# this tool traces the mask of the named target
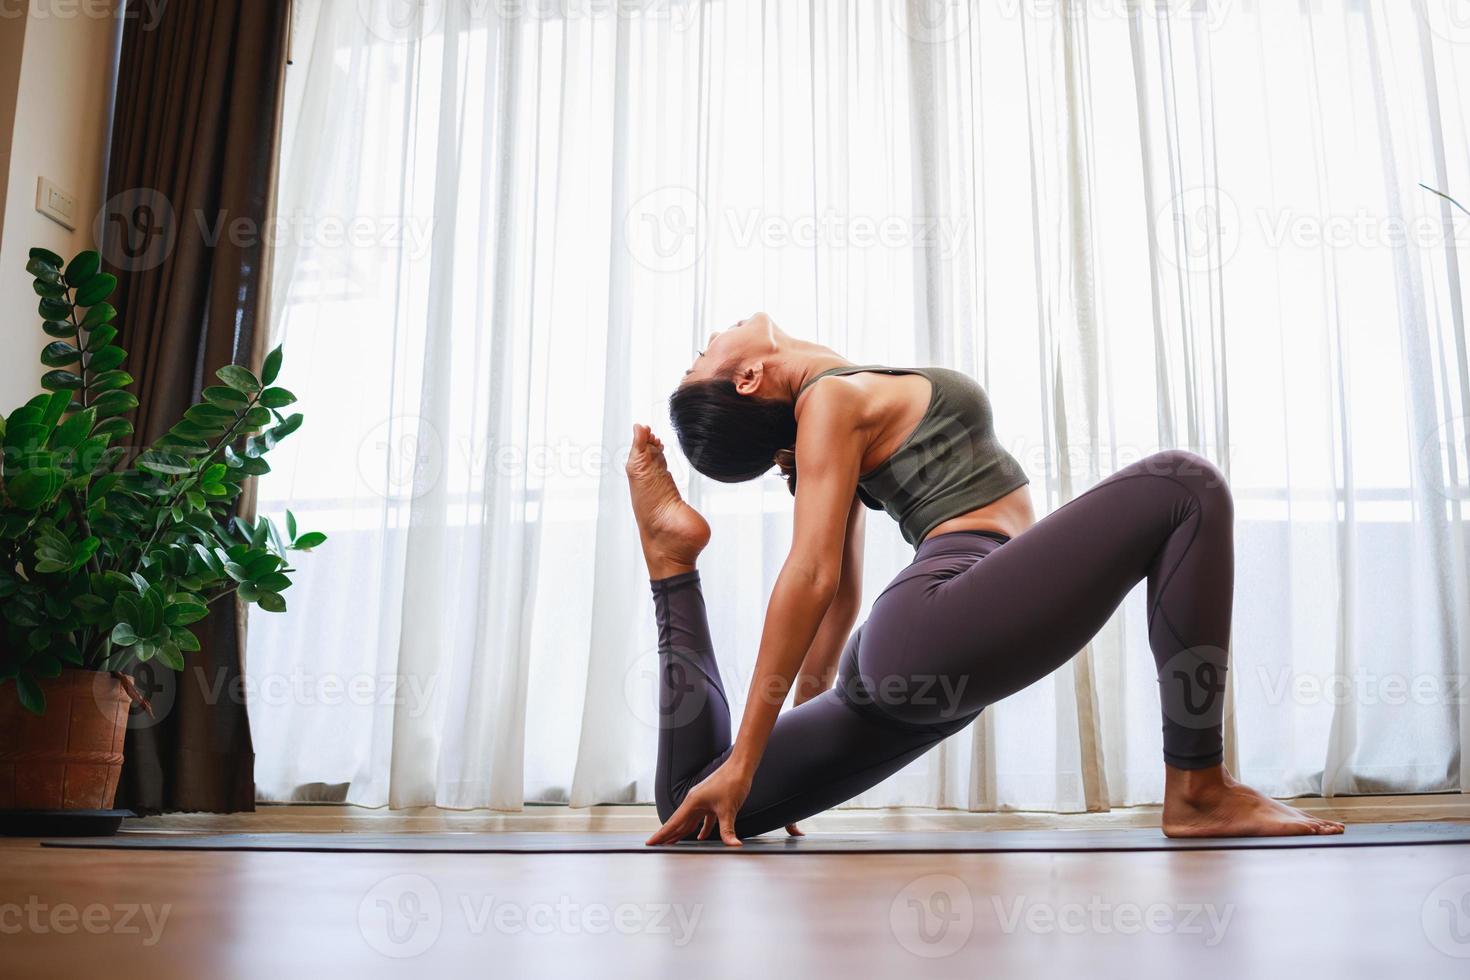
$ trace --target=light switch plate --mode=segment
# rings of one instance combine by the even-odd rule
[[[76,196],[62,189],[45,177],[41,177],[38,181],[36,210],[40,213],[50,218],[69,230],[76,230],[76,215],[78,204]]]

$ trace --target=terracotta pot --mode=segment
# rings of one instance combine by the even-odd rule
[[[117,679],[107,673],[65,669],[59,677],[40,682],[46,698],[46,712],[39,717],[23,709],[10,684],[0,695],[0,810],[111,810],[123,760],[123,747],[130,701]]]

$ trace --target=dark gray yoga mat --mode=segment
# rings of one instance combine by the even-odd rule
[[[510,853],[644,853],[648,852],[778,854],[952,852],[1067,852],[1201,850],[1451,844],[1470,844],[1470,822],[1418,822],[1351,825],[1343,835],[1294,837],[1171,840],[1156,829],[817,833],[798,839],[774,835],[746,840],[742,848],[725,848],[719,841],[695,842],[652,848],[644,846],[645,835],[621,833],[330,833],[154,834],[127,831],[111,838],[85,838],[43,841],[43,846],[102,849],[359,852]]]

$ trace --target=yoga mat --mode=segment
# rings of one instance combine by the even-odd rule
[[[651,848],[644,846],[645,835],[621,833],[323,833],[153,834],[126,831],[114,837],[46,840],[43,847],[150,850],[471,853],[644,853],[653,852],[739,854],[1080,852],[1267,849],[1276,848],[1470,844],[1470,822],[1413,822],[1352,825],[1343,835],[1183,840],[1165,838],[1158,829],[817,833],[799,839],[773,835],[745,840],[742,848],[727,848],[718,841],[694,842]]]

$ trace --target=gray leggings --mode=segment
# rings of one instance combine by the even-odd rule
[[[1040,680],[1087,645],[1137,583],[1147,579],[1147,624],[1160,684],[1165,762],[1182,769],[1219,765],[1233,585],[1233,502],[1222,474],[1203,457],[1171,449],[1125,467],[1011,540],[992,532],[954,532],[922,541],[913,562],[886,587],[844,648],[835,688],[780,715],[735,826],[739,837],[755,836],[845,802],[904,767],[946,737],[966,727],[987,706]],[[690,789],[723,762],[732,747],[730,714],[715,658],[697,571],[652,582],[660,646],[660,730],[655,791],[659,817],[666,821]]]

